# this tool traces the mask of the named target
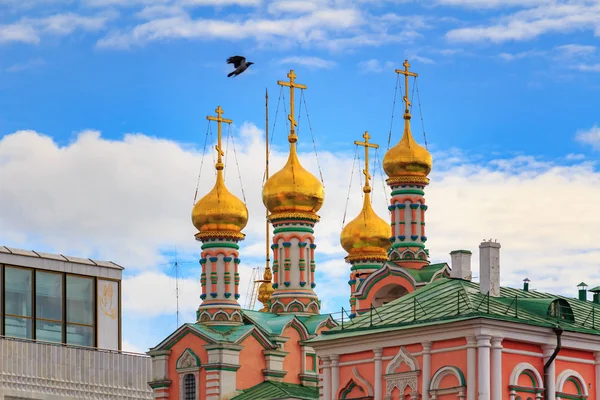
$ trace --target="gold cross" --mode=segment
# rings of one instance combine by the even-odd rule
[[[401,74],[405,76],[405,94],[404,99],[406,106],[406,114],[410,113],[409,112],[409,108],[411,104],[408,98],[409,91],[408,87],[409,83],[408,82],[409,76],[417,77],[418,75],[419,74],[413,72],[409,72],[409,69],[410,65],[407,59],[402,65],[406,68],[403,70],[396,69],[395,72],[399,74]]]
[[[221,123],[226,123],[231,124],[233,120],[222,118],[223,110],[220,105],[219,105],[215,111],[217,113],[217,117],[211,116],[207,116],[206,118],[211,121],[217,121],[218,127],[218,142],[215,148],[217,151],[218,158],[217,161],[217,166],[216,164],[217,169],[223,169],[224,166],[222,162],[222,156],[224,155],[224,151],[222,149],[222,128]]]
[[[380,146],[376,144],[369,143],[370,136],[367,130],[362,137],[366,140],[364,142],[354,141],[355,145],[364,146],[365,150],[365,169],[362,171],[365,176],[366,181],[365,183],[365,187],[369,187],[369,181],[371,177],[369,173],[369,148],[375,148],[376,150]]]
[[[290,114],[288,115],[288,119],[291,124],[291,128],[290,132],[289,139],[296,139],[295,128],[298,125],[294,117],[294,88],[302,89],[306,89],[308,87],[302,84],[298,84],[294,81],[296,77],[294,70],[290,70],[287,76],[290,80],[289,82],[281,81],[276,82],[282,86],[286,86],[290,87]]]

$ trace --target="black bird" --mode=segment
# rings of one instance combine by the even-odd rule
[[[255,64],[252,62],[246,62],[246,58],[241,56],[232,56],[227,59],[227,63],[229,64],[233,64],[235,68],[236,69],[227,75],[228,77],[235,76],[236,76],[244,72],[250,65]]]

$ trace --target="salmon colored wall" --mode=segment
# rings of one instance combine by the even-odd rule
[[[415,290],[411,282],[402,276],[388,275],[388,276],[374,284],[369,290],[365,300],[358,299],[361,303],[361,307],[367,307],[371,304],[374,297],[382,287],[392,284],[398,285],[404,287],[409,294]]]
[[[170,386],[169,397],[174,399],[179,398],[179,376],[176,370],[176,363],[179,358],[186,349],[190,348],[196,355],[200,359],[201,365],[207,363],[208,358],[207,353],[203,346],[208,343],[193,334],[189,333],[172,347],[168,362],[168,374],[169,378],[172,382]],[[197,382],[200,388],[200,398],[205,398],[205,385],[206,373],[204,369],[200,369],[200,382]]]
[[[339,377],[340,389],[346,388],[348,384],[353,377],[353,369],[356,368],[358,373],[368,382],[370,383],[373,388],[374,384],[374,367],[373,363],[365,363],[363,364],[352,365],[346,366],[341,366],[339,369]],[[340,397],[343,390],[339,390]],[[360,386],[360,382],[354,382]],[[366,396],[366,391],[365,393],[363,396]]]
[[[466,345],[466,339],[464,338],[458,338],[456,339],[446,340],[435,342],[432,343],[432,350],[436,350],[444,348],[458,347]]]
[[[592,352],[588,352],[570,349],[561,349],[561,350],[559,354],[560,356],[576,358],[584,359],[588,360],[593,361],[595,360],[595,356]]]
[[[374,355],[373,351],[368,350],[370,351],[366,351],[354,353],[340,355],[340,362],[355,361],[369,359],[373,359]]]
[[[592,364],[588,364],[578,363],[569,361],[555,360],[556,366],[555,368],[557,376],[561,374],[564,370],[569,369],[576,371],[582,376],[585,382],[582,382],[582,384],[588,387],[588,400],[600,400],[596,398],[594,390],[595,374],[595,366]],[[563,352],[562,349],[559,353],[559,356],[563,356]],[[559,391],[558,382],[557,383],[556,391]],[[592,389],[590,389],[589,383],[593,384],[592,385]]]
[[[503,398],[510,398],[510,394],[509,385],[511,385],[510,378],[513,371],[518,364],[525,362],[532,365],[543,379],[543,368],[544,362],[542,357],[529,356],[517,354],[502,353],[502,358],[503,376],[502,374]],[[537,352],[541,349],[537,346],[524,343],[511,342],[509,343],[510,348],[521,350]],[[521,376],[518,380],[519,385],[522,381],[526,387],[531,387],[531,381],[529,378]],[[543,382],[538,382],[537,386],[543,386]],[[505,345],[504,340],[502,344],[503,348]]]
[[[302,373],[302,362],[301,364],[302,354],[300,344],[301,337],[294,327],[288,326],[283,332],[282,336],[290,338],[288,340],[284,345],[284,351],[288,352],[284,360],[283,366],[285,371],[288,371],[283,380],[284,382],[300,384],[300,379],[298,375]]]
[[[239,390],[247,389],[256,385],[264,381],[264,378],[262,370],[266,368],[266,363],[263,351],[263,346],[252,336],[248,336],[242,343],[243,348],[240,353],[240,357],[239,362],[241,366],[236,375],[236,388]]]
[[[541,347],[538,345],[533,344],[507,340],[506,339],[502,341],[502,347],[504,348],[531,352],[542,353]]]

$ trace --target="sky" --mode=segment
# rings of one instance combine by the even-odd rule
[[[205,119],[220,105],[234,124],[223,129],[226,152],[226,182],[231,191],[245,200],[251,216],[240,248],[242,306],[245,300],[253,268],[265,265],[264,207],[261,200],[265,150],[265,90],[269,92],[269,130],[272,138],[271,173],[282,167],[287,156],[286,115],[289,111],[289,93],[276,84],[292,69],[307,89],[296,96],[300,157],[303,165],[324,181],[326,199],[315,232],[317,244],[317,290],[325,312],[338,312],[348,305],[348,268],[338,238],[343,225],[360,211],[362,154],[353,144],[367,129],[380,148],[373,154],[373,206],[382,218],[388,218],[388,194],[378,161],[402,135],[401,93],[395,72],[407,58],[418,77],[410,86],[413,108],[412,130],[417,141],[428,146],[435,161],[426,192],[428,245],[432,262],[450,262],[450,250],[471,249],[475,281],[479,275],[478,246],[483,239],[497,239],[501,244],[501,284],[520,288],[526,276],[536,290],[576,296],[578,282],[600,286],[600,211],[600,169],[597,162],[600,151],[600,0],[356,0],[0,0],[0,245],[113,261],[125,267],[123,283],[123,349],[142,353],[177,329],[177,285],[179,289],[179,323],[192,322],[200,300],[199,243],[194,240],[191,205],[214,185],[214,149],[217,127]],[[224,61],[235,54],[256,63],[238,77],[226,78],[232,67]]]

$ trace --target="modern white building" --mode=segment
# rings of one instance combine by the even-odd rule
[[[151,377],[151,360],[147,355],[121,352],[121,283],[123,267],[114,263],[11,248],[0,246],[0,400],[111,399],[152,399],[152,391],[147,383]]]

